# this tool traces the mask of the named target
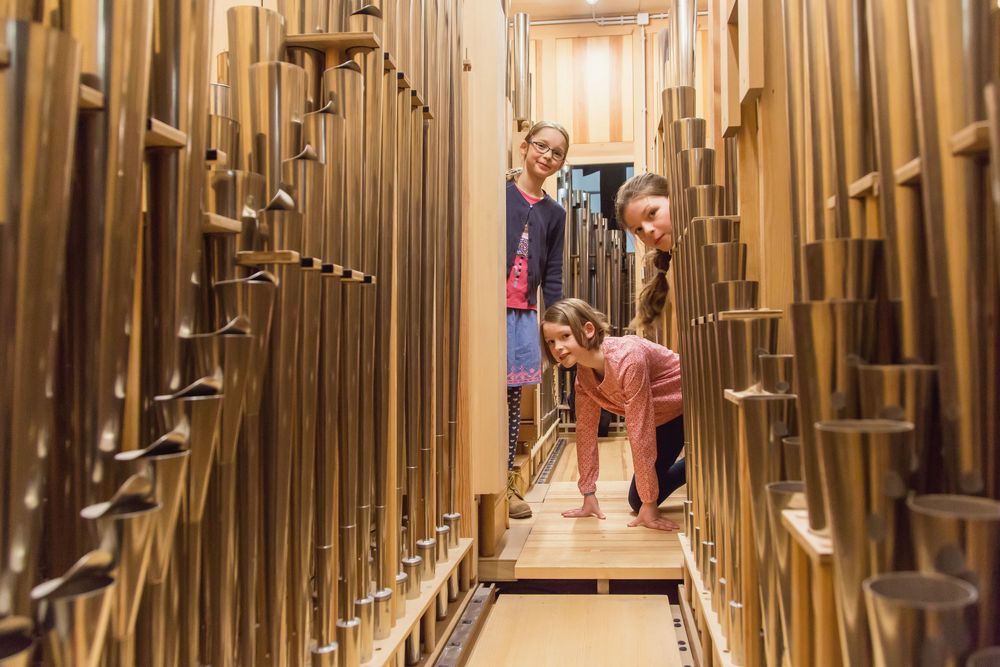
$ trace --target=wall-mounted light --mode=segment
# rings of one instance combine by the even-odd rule
[[[592,5],[596,5],[599,0],[586,0],[588,4]],[[1000,2],[1000,0],[997,1]]]

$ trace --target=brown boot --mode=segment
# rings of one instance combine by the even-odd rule
[[[525,519],[532,517],[532,511],[529,505],[524,499],[517,486],[517,478],[513,473],[508,476],[507,496],[508,494],[508,510],[509,518],[514,519]]]

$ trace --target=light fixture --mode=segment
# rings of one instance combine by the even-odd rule
[[[599,0],[586,0],[587,3],[591,5],[596,5]],[[997,1],[1000,2],[1000,0]]]

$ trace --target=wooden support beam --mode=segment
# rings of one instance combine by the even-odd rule
[[[877,197],[879,190],[879,172],[873,171],[848,185],[848,194],[850,198],[861,199],[870,196]]]
[[[894,175],[898,185],[907,186],[916,186],[920,184],[921,180],[922,165],[921,158],[918,156],[894,170]]]
[[[81,83],[79,91],[79,110],[100,110],[104,108],[105,100],[104,94],[101,91]]]
[[[300,264],[300,253],[296,251],[282,250],[275,251],[243,251],[237,252],[237,263],[244,266],[262,265],[269,264]]]
[[[147,119],[147,126],[145,136],[145,148],[165,148],[178,149],[186,147],[187,143],[187,137],[186,133],[163,122],[157,119],[151,117]]]
[[[229,218],[213,213],[203,213],[202,219],[201,230],[203,234],[235,234],[242,232],[242,225],[241,221]]]
[[[950,141],[952,155],[967,157],[978,157],[987,155],[989,151],[989,121],[977,121],[963,128],[951,136]]]

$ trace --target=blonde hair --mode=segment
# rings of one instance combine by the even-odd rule
[[[566,144],[566,151],[568,152],[570,145],[570,139],[569,134],[563,125],[553,121],[542,120],[535,123],[530,127],[523,141],[528,142],[539,132],[544,129],[552,129],[557,131],[564,137]]]
[[[639,331],[647,330],[659,317],[665,307],[669,290],[666,274],[670,267],[671,253],[654,249],[653,264],[658,271],[642,286],[637,306],[637,313],[630,326]],[[620,187],[615,197],[615,213],[620,226],[624,229],[628,229],[624,215],[625,209],[635,200],[651,196],[669,197],[669,187],[667,179],[658,174],[649,172],[633,176]]]
[[[548,361],[553,364],[557,363],[545,341],[544,328],[545,323],[569,327],[577,343],[586,349],[590,350],[599,348],[610,329],[605,316],[583,300],[575,298],[568,298],[560,301],[547,308],[540,321],[540,333],[542,348]],[[595,335],[588,339],[584,332],[584,327],[587,322],[593,323],[595,330]]]

